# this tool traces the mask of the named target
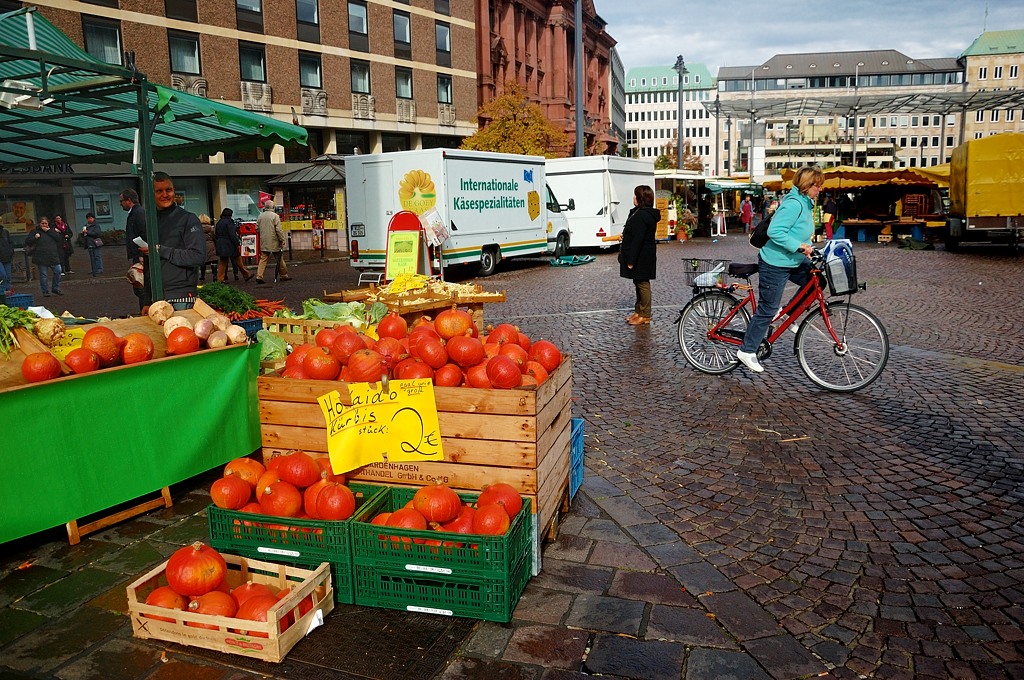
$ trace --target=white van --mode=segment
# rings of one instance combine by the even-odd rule
[[[570,248],[608,248],[616,242],[603,239],[620,235],[629,212],[633,207],[633,193],[637,185],[655,186],[653,161],[604,155],[551,159],[547,160],[547,175],[549,184],[560,199],[573,201],[575,210],[567,214],[570,230]]]
[[[568,224],[555,197],[546,184],[544,157],[444,149],[427,149],[353,156],[345,158],[348,233],[351,265],[360,270],[384,269],[388,223],[397,212],[405,210],[439,220],[449,235],[439,249],[442,267],[457,264],[478,264],[480,276],[492,275],[501,259],[524,255],[566,254],[570,240]]]

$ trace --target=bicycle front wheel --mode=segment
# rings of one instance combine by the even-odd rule
[[[679,346],[686,360],[696,369],[709,374],[724,374],[734,369],[737,365],[735,354],[746,330],[749,320],[749,313],[746,308],[740,308],[724,327],[718,329],[716,334],[736,340],[735,344],[711,337],[711,331],[741,302],[731,295],[718,291],[710,291],[697,296],[683,309],[677,328]]]
[[[810,312],[800,325],[796,339],[796,350],[801,368],[814,383],[828,390],[838,392],[851,392],[867,386],[879,376],[885,367],[889,353],[889,343],[886,331],[879,320],[870,312],[858,306],[841,302],[833,302],[827,306],[827,320],[839,341],[838,345],[832,338],[820,309]]]

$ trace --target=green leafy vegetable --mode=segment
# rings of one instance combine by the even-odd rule
[[[283,359],[287,357],[287,346],[284,340],[277,335],[266,330],[259,330],[256,334],[256,338],[260,345],[260,361],[270,361],[279,359]]]
[[[32,329],[37,317],[34,313],[15,307],[9,307],[5,305],[0,305],[0,354],[8,355],[16,343],[14,332],[16,328]]]
[[[212,282],[201,286],[198,290],[198,297],[215,309],[226,314],[232,312],[240,314],[259,308],[255,298],[247,293],[224,283]]]

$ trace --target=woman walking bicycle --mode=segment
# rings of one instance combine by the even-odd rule
[[[780,308],[787,280],[803,287],[810,277],[810,262],[808,258],[814,250],[810,242],[814,233],[813,211],[814,203],[822,187],[823,175],[822,170],[814,165],[798,169],[793,181],[793,187],[783,200],[773,217],[768,229],[768,242],[760,250],[758,261],[758,303],[749,323],[741,346],[736,355],[737,360],[753,372],[760,373],[764,370],[758,360],[757,349],[767,334],[773,319]]]

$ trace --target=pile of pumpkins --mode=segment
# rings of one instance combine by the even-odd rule
[[[389,313],[377,325],[375,339],[345,325],[320,330],[315,337],[315,343],[297,346],[287,358],[281,375],[286,378],[331,380],[377,383],[384,377],[401,380],[430,379],[435,386],[509,389],[541,385],[562,362],[562,351],[549,340],[533,341],[512,324],[499,324],[483,337],[468,311],[453,307],[439,313],[436,318],[422,317],[411,326],[396,312]]]

